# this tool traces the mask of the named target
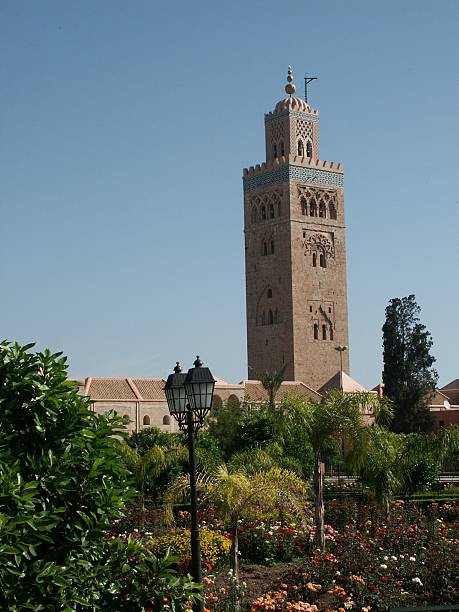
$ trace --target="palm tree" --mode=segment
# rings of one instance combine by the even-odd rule
[[[459,428],[445,430],[439,433],[423,434],[398,434],[381,427],[373,427],[367,431],[367,439],[363,453],[352,459],[353,464],[359,471],[363,482],[374,494],[385,516],[389,517],[391,501],[398,495],[408,493],[418,487],[420,474],[428,468],[429,464],[439,468],[444,458],[454,453],[459,444]]]
[[[275,407],[275,398],[278,391],[284,379],[286,364],[281,369],[271,372],[266,371],[262,372],[259,372],[251,368],[260,381],[263,387],[268,393],[268,405],[270,409],[274,411]]]
[[[269,512],[276,509],[293,511],[300,519],[304,517],[303,511],[308,489],[307,484],[293,472],[277,467],[273,467],[265,471],[253,471],[249,474],[242,468],[237,471],[230,471],[226,465],[221,465],[212,476],[204,477],[198,477],[197,484],[202,493],[202,500],[214,507],[227,526],[232,536],[232,544],[230,552],[230,566],[237,579],[238,575],[238,529],[239,521],[244,518],[254,518],[262,512]],[[166,510],[169,521],[173,519],[172,510],[173,504],[182,499],[188,494],[188,479],[184,475],[173,482],[166,495]]]
[[[140,527],[143,531],[145,522],[145,485],[148,478],[157,478],[163,470],[181,460],[186,460],[188,456],[186,448],[179,446],[169,447],[157,445],[152,446],[143,456],[123,441],[118,446],[120,455],[133,476],[136,489],[139,493],[138,500],[141,510],[141,516]]]

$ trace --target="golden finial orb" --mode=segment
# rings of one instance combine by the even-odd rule
[[[295,85],[293,82],[293,74],[291,66],[288,67],[287,82],[285,89],[286,93],[290,95],[291,96],[295,93],[296,89]]]

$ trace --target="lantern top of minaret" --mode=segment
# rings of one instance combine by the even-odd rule
[[[288,66],[287,83],[285,86],[285,92],[289,95],[287,97],[277,103],[273,113],[268,113],[268,115],[282,113],[286,111],[298,111],[313,115],[318,115],[318,111],[309,106],[307,102],[301,98],[294,96],[296,89],[294,82],[293,71],[291,66]]]
[[[295,93],[296,89],[296,87],[293,81],[293,74],[291,66],[289,66],[288,69],[287,79],[287,83],[285,87],[285,92],[290,95],[290,97]]]

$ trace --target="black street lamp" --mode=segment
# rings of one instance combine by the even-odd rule
[[[204,367],[198,355],[192,368],[190,368],[187,374],[183,374],[178,361],[174,369],[174,374],[169,375],[164,389],[170,413],[177,420],[179,429],[188,433],[189,467],[191,502],[191,540],[192,562],[192,576],[196,582],[202,582],[202,575],[199,528],[197,514],[196,466],[195,457],[195,434],[203,425],[204,420],[211,407],[215,384],[215,380],[208,367]],[[193,605],[193,612],[203,612],[203,602],[199,601]]]
[[[340,383],[341,391],[343,391],[343,352],[347,350],[347,346],[345,345],[338,345],[338,346],[334,348],[339,352],[340,356]]]

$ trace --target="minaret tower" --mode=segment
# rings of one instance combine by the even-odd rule
[[[292,71],[289,67],[285,90],[288,96],[276,104],[275,110],[265,115],[266,162],[243,170],[246,268],[246,293],[249,378],[257,378],[257,372],[278,370],[285,364],[285,380],[298,380],[317,390],[340,370],[340,355],[335,347],[348,345],[348,327],[343,173],[342,164],[319,160],[319,112],[313,109],[303,100],[294,96],[295,88]],[[349,371],[349,350],[342,354],[344,373]]]

